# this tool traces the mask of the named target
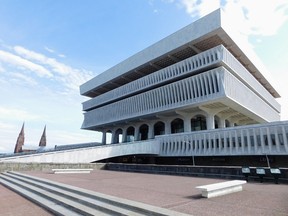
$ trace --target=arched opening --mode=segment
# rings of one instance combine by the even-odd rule
[[[114,143],[121,143],[122,142],[122,138],[123,130],[119,128],[119,129],[116,130],[115,135],[113,142]]]
[[[196,131],[205,130],[207,129],[206,122],[206,118],[204,116],[200,115],[198,116],[196,116],[191,119],[191,131]]]
[[[134,127],[130,126],[127,130],[127,142],[133,142],[135,139],[135,131]]]
[[[220,118],[217,116],[215,116],[214,119],[214,127],[215,129],[219,128],[220,124]]]
[[[171,131],[172,135],[174,133],[180,133],[184,132],[184,121],[182,119],[178,118],[176,119],[174,119],[171,123]]]
[[[149,129],[148,125],[144,124],[140,126],[139,131],[140,140],[147,140],[148,138],[148,133]]]
[[[226,118],[225,123],[225,127],[227,127],[225,128],[230,127],[230,123]]]
[[[165,124],[162,122],[160,121],[154,124],[154,136],[160,135],[164,135],[165,133]]]

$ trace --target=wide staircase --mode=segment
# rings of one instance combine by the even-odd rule
[[[99,193],[68,185],[16,172],[5,172],[0,174],[0,183],[28,199],[44,208],[45,209],[55,215],[67,215],[71,216],[76,215],[104,215],[132,215],[136,216],[151,215],[163,216],[165,215],[176,216],[187,215],[182,213],[133,201]]]

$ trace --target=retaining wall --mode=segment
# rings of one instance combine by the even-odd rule
[[[207,177],[216,178],[233,179],[246,179],[242,172],[242,167],[229,167],[203,166],[167,165],[162,165],[140,164],[132,164],[110,163],[106,163],[105,169],[109,170],[120,171],[134,172],[147,173],[157,174],[180,175],[184,176]],[[279,177],[279,182],[288,183],[288,168],[281,168],[281,174]],[[259,180],[259,176],[256,173],[256,167],[250,167],[251,173],[248,178],[248,180],[257,181]],[[263,180],[270,181],[274,181],[274,177],[271,174],[269,168],[264,168],[266,173]]]
[[[51,169],[55,169],[79,168],[87,168],[100,169],[104,169],[105,165],[105,163],[78,163],[73,164],[55,163],[0,163],[0,172],[11,171],[51,171]]]

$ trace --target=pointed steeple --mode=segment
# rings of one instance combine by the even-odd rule
[[[18,153],[22,152],[22,147],[24,144],[25,137],[24,134],[24,126],[25,122],[24,121],[21,129],[21,130],[17,139],[14,151],[14,153]]]
[[[45,147],[46,145],[46,125],[45,125],[42,136],[41,137],[39,144],[39,147]]]

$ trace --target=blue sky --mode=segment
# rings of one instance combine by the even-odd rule
[[[236,26],[241,36],[248,42],[270,72],[276,83],[282,97],[279,101],[282,105],[282,120],[288,120],[288,66],[287,62],[288,56],[288,2],[284,0],[236,0],[232,1],[200,0],[91,0],[0,0],[0,139],[0,152],[12,152],[23,122],[25,121],[25,145],[38,145],[44,126],[47,125],[47,138],[48,146],[101,140],[101,134],[80,129],[83,120],[81,103],[87,99],[79,95],[79,85],[130,56],[187,25],[208,13],[220,7],[233,17],[230,24]]]

